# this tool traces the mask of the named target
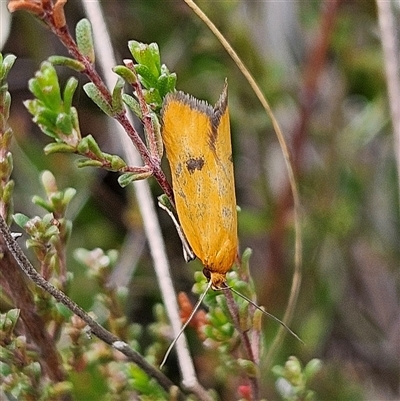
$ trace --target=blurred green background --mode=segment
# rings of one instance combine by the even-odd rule
[[[201,6],[230,42],[249,68],[271,103],[292,152],[301,196],[304,245],[303,281],[292,327],[305,342],[304,346],[287,336],[275,363],[283,363],[289,355],[295,355],[304,363],[315,357],[322,359],[323,368],[311,385],[320,400],[393,400],[399,398],[400,322],[399,281],[400,251],[399,190],[382,54],[375,4],[371,1],[198,1]],[[102,2],[118,61],[130,57],[126,42],[131,39],[159,45],[163,62],[178,75],[177,88],[212,103],[217,100],[225,79],[229,81],[229,96],[239,219],[240,250],[252,247],[251,271],[256,284],[259,304],[278,317],[283,316],[288,298],[293,268],[294,241],[292,203],[282,154],[269,120],[248,84],[218,41],[182,1],[110,0]],[[55,174],[60,187],[73,186],[79,191],[68,214],[75,224],[70,246],[71,252],[76,247],[118,249],[128,253],[128,263],[137,263],[134,277],[129,278],[131,292],[128,313],[133,321],[143,324],[151,323],[151,308],[160,298],[139,215],[132,197],[117,185],[117,175],[93,169],[77,170],[70,154],[45,156],[42,149],[48,140],[32,123],[21,101],[31,97],[26,84],[45,58],[66,52],[51,33],[25,13],[18,12],[13,15],[9,37],[3,32],[3,53],[14,53],[18,58],[10,74],[9,85],[12,96],[11,123],[15,134],[14,147],[15,211],[32,216],[40,212],[29,200],[39,189],[38,171],[49,169]],[[193,271],[200,268],[198,261],[185,265],[179,240],[170,219],[161,210],[159,214],[177,289],[189,292],[193,283]],[[105,117],[81,90],[74,100],[80,116],[82,134],[92,133],[106,152],[118,149],[112,134],[105,130]],[[235,384],[217,384],[211,354],[199,348],[194,354],[202,357],[200,377],[205,386],[220,387],[222,399],[233,400]],[[97,286],[86,280],[71,255],[70,265],[76,276],[70,295],[85,308],[90,308]],[[71,31],[84,14],[79,2],[70,0],[65,7]],[[269,399],[277,399],[272,375],[265,373],[263,394]],[[266,349],[278,328],[268,319],[265,323]],[[159,187],[151,180],[154,198],[161,193]],[[69,70],[59,69],[64,80],[72,74]],[[3,27],[9,15],[2,9]],[[95,374],[84,381],[96,380]]]

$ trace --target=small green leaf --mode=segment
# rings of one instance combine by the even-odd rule
[[[59,235],[59,228],[55,225],[51,225],[47,227],[44,233],[45,238],[46,238],[50,239],[51,237]]]
[[[177,77],[176,73],[172,73],[168,75],[168,83],[167,90],[168,88],[168,93],[171,92],[175,91],[176,87]]]
[[[95,57],[93,41],[91,25],[89,21],[85,18],[77,22],[76,29],[76,39],[78,47],[82,54],[93,64],[95,60]]]
[[[3,121],[7,121],[9,117],[9,113],[11,104],[11,96],[9,92],[7,91],[4,96],[3,107],[2,113],[1,118],[2,116]],[[3,123],[2,126],[4,125]]]
[[[139,119],[142,119],[143,117],[138,101],[131,96],[127,94],[122,94],[122,99],[126,105],[130,108]]]
[[[319,359],[315,358],[310,361],[307,364],[303,370],[303,374],[306,381],[307,381],[313,377],[322,367],[322,361]]]
[[[12,138],[13,138],[13,132],[11,128],[10,127],[6,129],[3,134],[0,138],[0,147],[4,148],[8,148],[10,146]]]
[[[54,110],[58,110],[62,102],[60,88],[56,71],[53,65],[50,62],[46,61],[41,64],[40,70],[36,72],[35,77],[37,82],[40,87],[43,94],[43,98],[41,100],[45,103],[47,107]]]
[[[8,151],[6,157],[1,160],[0,161],[0,177],[3,181],[7,181],[9,178],[11,174],[13,168],[13,164],[12,153]]]
[[[165,73],[160,75],[157,81],[157,88],[160,94],[161,98],[165,97],[167,93],[172,92],[175,90],[176,80],[176,74],[165,74]]]
[[[76,89],[78,85],[78,81],[75,77],[70,77],[67,82],[64,89],[63,97],[64,107],[64,111],[69,114],[70,111],[72,106],[72,100]]]
[[[137,82],[137,79],[135,74],[132,70],[125,66],[119,65],[115,67],[114,66],[113,71],[121,77],[128,83],[132,85],[133,84]]]
[[[131,182],[149,178],[152,174],[150,171],[148,172],[138,173],[134,173],[128,172],[130,173],[125,173],[118,177],[118,183],[119,183],[121,187],[125,187],[131,183]]]
[[[140,80],[145,88],[149,89],[152,88],[156,88],[157,84],[157,78],[159,77],[154,76],[148,66],[141,64],[137,64],[139,65],[135,65],[135,69],[140,78]]]
[[[56,143],[51,143],[45,146],[44,150],[45,154],[62,153],[74,153],[76,150],[76,148],[70,145],[64,143],[54,142]]]
[[[163,194],[159,196],[158,195],[158,199],[157,197],[159,203],[168,209],[173,213],[175,213],[175,210],[173,206],[172,205],[170,200],[166,194]],[[201,275],[201,280],[203,277],[203,275]]]
[[[82,140],[86,140],[87,142],[89,151],[90,151],[96,156],[99,158],[103,158],[104,157],[103,153],[100,148],[95,139],[92,135],[88,135]]]
[[[21,213],[17,213],[13,215],[13,218],[15,222],[19,227],[24,228],[30,219],[30,218],[25,215]]]
[[[70,188],[66,188],[63,192],[64,192],[63,201],[68,204],[70,203],[73,198],[76,194],[77,192],[75,188],[74,188],[68,187]]]
[[[148,47],[149,51],[149,63],[151,59],[151,68],[154,75],[158,77],[161,73],[161,61],[159,48],[157,44],[157,43],[152,42],[154,43],[150,43]]]
[[[14,191],[15,184],[13,180],[11,180],[7,182],[3,189],[2,194],[2,200],[4,204],[9,204],[12,202]]]
[[[70,135],[72,132],[72,124],[71,119],[69,115],[65,113],[59,113],[56,120],[56,126],[58,131],[65,135]]]
[[[12,54],[7,54],[2,61],[1,66],[1,70],[2,74],[1,75],[1,79],[4,80],[7,76],[12,67],[13,66],[16,59],[16,56]]]
[[[100,161],[88,159],[81,159],[77,161],[77,165],[79,168],[88,167],[102,167],[103,165],[104,164]]]
[[[48,201],[37,195],[34,195],[32,198],[32,203],[44,209],[49,212],[53,212],[54,210],[53,206]]]
[[[147,67],[154,78],[157,79],[161,72],[161,66],[159,49],[157,43],[146,44],[135,41],[128,41],[128,46],[131,53],[135,59],[138,63]]]
[[[113,116],[113,112],[112,107],[104,97],[97,87],[91,82],[84,84],[83,88],[86,93],[91,100],[106,114],[110,116]]]
[[[42,90],[41,86],[39,82],[36,78],[30,78],[28,82],[28,88],[29,90],[35,97],[43,102],[44,102],[44,98],[45,96]]]
[[[79,141],[81,138],[79,123],[78,113],[75,107],[71,107],[70,112],[71,118],[76,135]]]
[[[20,309],[12,309],[4,314],[0,314],[0,339],[3,346],[11,342],[13,332],[18,320],[20,313]],[[4,362],[4,349],[2,346],[2,359]]]
[[[122,77],[118,77],[117,81],[114,88],[112,96],[112,104],[113,112],[116,114],[122,113],[124,110],[124,104],[122,98],[122,91],[125,84],[125,82],[123,78]]]
[[[85,69],[85,65],[80,62],[76,60],[69,57],[61,56],[50,56],[48,59],[49,63],[50,62],[54,65],[59,65],[64,66],[70,68],[75,71],[80,72],[84,71]]]
[[[143,96],[147,104],[152,105],[156,105],[157,107],[161,107],[162,103],[162,100],[158,91],[158,90],[151,88],[153,89],[147,90],[143,90]]]
[[[285,370],[283,366],[277,365],[276,364],[271,370],[274,375],[279,378],[280,377],[285,377]]]
[[[48,170],[43,170],[40,176],[40,178],[43,188],[44,188],[47,195],[48,196],[50,196],[58,191],[57,183],[55,177],[52,172]]]
[[[238,358],[237,361],[238,365],[245,371],[247,376],[250,377],[256,377],[260,374],[259,373],[257,366],[254,362],[251,361],[246,359]]]
[[[42,124],[46,126],[46,128],[50,129],[56,132],[56,124],[57,119],[59,114],[59,112],[51,109],[50,108],[40,107],[40,104],[36,109],[36,115],[33,116],[33,121],[39,124]],[[54,133],[55,137],[56,136],[58,134]],[[37,101],[38,104],[41,101]]]
[[[126,167],[126,164],[124,160],[120,157],[116,155],[111,155],[110,161],[111,163],[111,169],[114,171],[118,171]]]
[[[161,160],[163,153],[164,149],[163,148],[163,144],[161,132],[161,126],[157,117],[155,113],[151,113],[151,116],[152,124],[154,132],[158,156]]]

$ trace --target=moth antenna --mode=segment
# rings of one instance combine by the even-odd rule
[[[182,334],[188,325],[199,308],[212,284],[211,280],[207,286],[207,287],[196,303],[189,317],[183,325],[181,329],[168,348],[160,365],[160,369],[162,369],[166,362],[168,358],[168,357],[179,338]]]
[[[255,308],[259,310],[264,314],[272,319],[281,325],[293,336],[303,344],[305,344],[303,340],[281,320],[272,314],[266,311],[259,306],[253,301],[233,288],[233,287],[226,286],[220,289],[222,290],[226,290],[230,289],[231,291],[245,300],[255,307]]]

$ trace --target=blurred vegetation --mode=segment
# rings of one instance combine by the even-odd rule
[[[303,392],[296,398],[290,398],[297,384],[307,383],[317,400],[393,400],[399,398],[400,320],[399,284],[400,244],[399,192],[393,140],[375,6],[369,1],[323,2],[255,2],[238,0],[221,2],[199,1],[205,12],[224,34],[245,62],[270,101],[291,148],[301,194],[304,244],[303,282],[292,328],[305,341],[304,346],[288,335],[275,360],[281,381],[270,371],[262,371],[262,394],[267,399],[308,399]],[[130,56],[127,43],[131,39],[159,45],[163,63],[178,74],[177,88],[214,104],[227,77],[229,84],[229,95],[239,220],[240,249],[253,248],[250,269],[260,304],[276,316],[282,316],[285,310],[293,268],[293,230],[290,194],[282,156],[269,121],[244,78],[217,41],[183,1],[103,1],[113,44],[120,60]],[[97,298],[99,285],[71,255],[75,248],[119,249],[123,254],[135,246],[136,269],[133,277],[126,277],[130,292],[114,296],[122,298],[129,320],[145,327],[131,326],[131,341],[145,349],[151,342],[146,327],[154,320],[150,313],[161,302],[148,249],[144,246],[141,220],[134,202],[117,183],[118,174],[96,169],[77,169],[72,156],[65,154],[44,155],[43,148],[49,141],[33,123],[22,101],[32,97],[28,89],[28,81],[48,56],[67,53],[51,33],[25,13],[13,13],[11,32],[1,52],[18,56],[8,80],[12,103],[9,123],[13,128],[15,139],[12,145],[15,184],[14,209],[31,217],[42,212],[29,199],[40,194],[40,171],[51,170],[60,188],[72,187],[77,189],[66,216],[73,222],[73,232],[67,250],[68,269],[75,275],[69,294],[82,308],[102,310]],[[201,384],[216,389],[221,400],[237,399],[241,379],[229,380],[216,364],[214,350],[204,349],[194,331],[188,328]],[[199,262],[184,263],[179,240],[172,222],[161,210],[159,214],[177,289],[186,292],[192,301],[193,272],[200,269]],[[118,146],[104,129],[106,118],[82,91],[83,79],[77,75],[79,84],[73,105],[79,110],[82,135],[92,134],[105,152],[115,152]],[[71,372],[77,400],[100,400],[105,389],[104,376],[116,379],[123,364],[117,361],[104,373],[90,367],[83,373]],[[323,361],[319,373],[308,381],[305,371],[291,375],[290,368],[307,365],[314,357]],[[83,14],[79,2],[70,0],[65,8],[71,32]],[[264,346],[267,350],[278,328],[273,321],[263,319]],[[172,356],[168,374],[177,382],[179,378]],[[112,361],[112,351],[100,347],[94,351]],[[72,74],[69,70],[58,68],[59,75],[64,82]],[[150,179],[155,199],[160,193],[159,187]],[[141,381],[140,372],[129,371],[129,377]],[[1,308],[5,313],[10,306],[2,299]],[[296,361],[287,362],[289,355],[296,355]],[[110,269],[115,260],[110,255]]]

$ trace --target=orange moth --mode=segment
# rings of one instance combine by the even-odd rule
[[[237,216],[233,166],[226,82],[222,94],[214,107],[182,92],[169,93],[165,98],[162,110],[162,136],[171,171],[176,210],[184,234],[194,253],[203,263],[205,275],[214,290],[226,287],[226,273],[232,266],[236,258],[238,245],[237,228]]]
[[[194,253],[201,261],[204,267],[203,272],[209,282],[206,290],[201,296],[188,319],[168,349],[160,366],[164,365],[172,348],[200,305],[210,287],[216,290],[230,290],[244,299],[286,328],[289,332],[301,341],[297,335],[282,321],[262,309],[250,299],[226,284],[226,275],[236,259],[238,248],[236,198],[235,193],[227,93],[226,82],[222,94],[214,107],[183,92],[172,92],[165,97],[161,113],[162,119],[162,137],[171,171],[175,205],[179,223],[165,205],[158,204],[170,214],[176,226],[183,243],[186,260],[192,259],[191,250],[185,245],[186,239]]]

